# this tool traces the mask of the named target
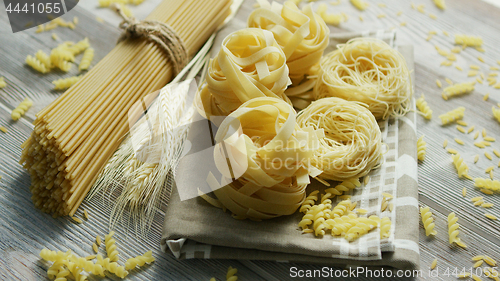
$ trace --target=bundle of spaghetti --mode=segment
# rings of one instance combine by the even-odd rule
[[[500,192],[500,181],[496,180],[487,179],[483,178],[475,178],[475,184],[474,186],[478,188],[490,190],[496,192]]]
[[[320,145],[314,156],[311,160],[311,164],[324,172],[318,176],[322,179],[341,181],[364,176],[379,164],[382,157],[382,150],[381,131],[374,117],[363,103],[345,100],[340,98],[331,97],[319,99],[300,112],[297,118],[297,124],[302,128],[312,127],[315,129],[323,129],[325,133],[325,138],[320,139]]]
[[[274,38],[273,34],[269,31],[255,28],[248,28],[233,32],[224,39],[219,53],[210,61],[206,81],[201,87],[198,97],[203,108],[200,110],[208,117],[212,115],[227,116],[245,102],[258,97],[272,97],[281,99],[291,104],[284,92],[290,82],[288,69],[285,54]]]
[[[300,11],[293,2],[287,1],[283,5],[276,2],[270,3],[266,0],[258,0],[260,7],[254,10],[248,18],[248,27],[253,28],[259,28],[271,31],[278,44],[282,49],[285,55],[291,81],[293,87],[284,92],[289,96],[298,96],[312,89],[315,79],[309,80],[307,76],[315,74],[316,65],[318,64],[325,49],[329,43],[329,30],[325,22],[320,15],[313,12],[311,4],[305,5]]]
[[[470,93],[470,92],[474,91],[474,84],[470,82],[463,82],[465,83],[460,83],[449,86],[444,89],[442,93],[443,100],[447,100],[451,97],[457,96]]]
[[[483,42],[483,40],[481,37],[477,36],[471,36],[463,34],[456,34],[455,37],[455,44],[466,46],[474,47],[478,47],[482,46]]]
[[[34,131],[28,140],[22,146],[24,152],[20,161],[29,172],[32,180],[31,190],[33,203],[43,211],[59,215],[73,215],[87,194],[101,169],[120,143],[128,128],[128,119],[127,112],[131,106],[144,96],[163,87],[172,77],[174,68],[164,51],[155,43],[148,40],[131,38],[119,42],[116,47],[78,82],[52,103],[37,114]],[[189,55],[193,54],[207,39],[224,20],[229,13],[230,1],[221,1],[211,0],[200,2],[192,0],[181,1],[173,0],[165,0],[146,18],[168,24],[182,39]]]
[[[498,122],[500,122],[500,108],[495,108],[493,105],[492,110],[493,116],[495,117]]]
[[[321,61],[318,76],[318,80],[314,88],[314,94],[316,99],[327,97],[337,97],[352,101],[358,101],[367,104],[369,109],[377,119],[384,119],[390,116],[403,116],[411,109],[411,98],[413,94],[410,74],[404,57],[397,51],[381,40],[373,38],[356,38],[350,40],[345,44],[338,44],[338,49],[324,56]]]
[[[207,182],[222,205],[232,212],[235,218],[268,219],[283,215],[293,214],[305,199],[305,189],[310,181],[309,176],[316,176],[322,172],[308,164],[318,146],[319,139],[324,136],[322,129],[316,130],[311,127],[303,128],[298,127],[295,121],[296,117],[295,110],[283,100],[275,98],[265,97],[250,100],[228,116],[221,124],[215,137],[216,143],[214,154],[216,166],[223,177],[220,188],[213,174],[209,174]],[[229,169],[224,151],[231,156]],[[242,175],[236,180],[231,182],[232,175]]]
[[[459,120],[463,118],[465,110],[465,107],[459,107],[455,109],[441,115],[439,115],[440,120],[441,118],[442,124],[442,125],[446,125],[457,120]]]

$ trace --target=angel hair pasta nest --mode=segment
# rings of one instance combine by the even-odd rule
[[[327,97],[337,97],[352,101],[357,101],[365,103],[376,119],[384,119],[390,116],[401,116],[406,114],[410,109],[413,92],[410,74],[404,57],[397,51],[381,40],[372,38],[356,38],[350,40],[345,44],[338,44],[338,49],[326,55],[321,61],[318,81],[315,86],[314,93],[316,99]]]
[[[217,143],[214,155],[217,166],[223,177],[221,188],[213,189],[214,193],[222,205],[231,211],[236,218],[267,219],[294,213],[304,200],[305,196],[305,188],[310,181],[309,176],[317,176],[321,171],[309,165],[310,161],[319,145],[319,139],[324,137],[323,130],[310,127],[299,128],[296,123],[296,112],[291,106],[281,99],[265,97],[252,99],[242,105],[222,122],[215,137]],[[232,171],[228,171],[227,159],[225,155],[230,155],[231,167]],[[241,170],[241,174],[235,182],[230,179]]]
[[[313,166],[324,172],[319,177],[323,179],[342,181],[353,178],[357,178],[367,175],[369,171],[377,166],[382,158],[382,152],[381,131],[374,117],[367,108],[365,104],[359,102],[347,101],[343,99],[331,97],[332,98],[324,98],[316,101],[300,112],[297,118],[297,123],[301,128],[312,127],[315,129],[324,129],[325,138],[320,139],[319,149],[315,153],[315,157],[311,160]]]

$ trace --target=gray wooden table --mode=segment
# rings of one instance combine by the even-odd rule
[[[418,134],[425,134],[428,145],[426,160],[419,165],[420,203],[433,209],[438,236],[428,239],[420,228],[420,244],[422,279],[435,280],[454,280],[456,277],[445,276],[445,270],[472,266],[471,257],[478,254],[487,254],[500,262],[500,222],[487,219],[483,214],[487,212],[500,216],[498,195],[487,196],[474,189],[472,181],[459,179],[451,163],[451,157],[442,147],[443,139],[449,139],[449,147],[459,150],[470,168],[472,177],[488,177],[483,171],[490,166],[498,166],[499,157],[490,162],[484,155],[485,150],[491,153],[493,148],[500,149],[498,142],[483,150],[473,146],[473,134],[465,135],[457,131],[454,125],[442,127],[437,116],[460,105],[467,108],[464,120],[479,130],[483,128],[500,142],[500,124],[492,118],[491,107],[500,101],[500,90],[477,84],[475,93],[447,101],[443,101],[434,80],[449,78],[455,82],[469,81],[476,78],[466,78],[470,63],[480,65],[486,76],[490,66],[500,67],[496,62],[500,57],[500,9],[481,1],[465,0],[447,1],[448,9],[443,12],[438,10],[430,0],[414,0],[415,5],[425,4],[425,14],[412,9],[409,1],[383,0],[372,2],[366,11],[360,12],[353,8],[347,0],[343,0],[339,6],[329,6],[330,12],[345,12],[350,18],[339,27],[331,27],[331,32],[397,28],[398,43],[415,45],[416,95],[424,94],[435,114],[431,122],[418,117]],[[92,219],[79,225],[73,223],[67,218],[54,218],[35,209],[30,199],[29,176],[18,163],[21,152],[20,145],[30,134],[35,113],[62,93],[52,90],[51,81],[76,74],[76,69],[69,73],[53,72],[44,75],[34,72],[23,64],[26,56],[41,49],[47,52],[59,43],[50,38],[52,32],[36,34],[33,29],[15,34],[11,33],[5,11],[0,8],[0,76],[4,76],[9,86],[0,90],[0,125],[9,129],[8,134],[0,133],[0,233],[0,280],[45,280],[48,264],[39,259],[38,254],[43,247],[65,251],[69,248],[81,256],[91,254],[94,237],[108,233],[109,206],[104,206],[96,200],[83,203],[79,211],[87,209]],[[128,278],[139,280],[207,280],[213,276],[223,281],[228,266],[238,267],[239,280],[290,280],[290,267],[294,266],[300,269],[321,269],[322,266],[258,261],[216,260],[192,260],[178,261],[171,255],[160,252],[159,245],[163,215],[160,209],[148,237],[140,239],[124,227],[118,228],[116,239],[124,259],[152,250],[157,260],[154,264],[133,272]],[[113,47],[120,31],[115,27],[120,18],[106,10],[97,11],[92,0],[87,0],[63,17],[68,20],[78,15],[80,23],[75,30],[60,28],[53,31],[63,40],[79,41],[87,35],[96,51],[95,61],[104,57]],[[436,53],[434,45],[449,50],[453,47],[453,36],[457,33],[475,34],[483,37],[485,53],[469,48],[457,55],[457,63],[464,71],[452,67],[439,66],[444,59]],[[469,246],[466,250],[448,246],[446,216],[454,210],[459,218],[461,239]],[[35,105],[21,121],[13,122],[10,118],[10,112],[26,95],[35,100]],[[472,206],[470,197],[483,195],[487,201],[496,205],[490,210]],[[136,10],[140,17],[151,11],[159,0],[148,0]],[[438,258],[439,277],[429,277],[428,267],[434,258]],[[430,30],[439,32],[429,41],[425,40]],[[463,147],[452,140],[459,137],[467,143]],[[500,179],[500,168],[495,168],[494,177]],[[463,186],[467,188],[467,199],[461,196]],[[490,100],[484,102],[481,97],[490,92]],[[103,23],[96,21],[96,14],[107,20]],[[473,165],[473,157],[480,154],[480,161]],[[487,64],[477,60],[478,55],[485,57]],[[429,12],[438,16],[436,20],[429,18]],[[408,22],[405,27],[400,27],[400,22]],[[377,3],[384,3],[387,7],[380,7]],[[443,31],[449,32],[450,36],[444,36]],[[378,18],[382,13],[387,17]]]

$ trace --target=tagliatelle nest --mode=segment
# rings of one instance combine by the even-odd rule
[[[294,213],[301,204],[305,197],[305,188],[310,181],[309,176],[316,176],[322,172],[308,164],[318,147],[319,141],[324,135],[322,129],[316,130],[311,127],[305,128],[298,127],[296,123],[296,114],[293,108],[282,100],[274,98],[256,98],[245,103],[225,119],[220,126],[215,138],[217,142],[214,154],[216,165],[223,176],[221,188],[214,188],[214,175],[209,176],[209,183],[221,204],[231,211],[236,218],[266,219]],[[229,158],[231,165],[226,164]],[[231,178],[238,179],[232,182]]]
[[[315,156],[312,160],[311,164],[323,172],[319,177],[323,179],[342,181],[353,178],[358,178],[366,175],[379,164],[382,157],[382,152],[381,131],[374,117],[363,103],[348,101],[338,98],[324,98],[314,102],[298,114],[297,123],[301,128],[312,127],[315,129],[323,129],[325,134],[325,138],[319,140],[319,149],[315,151]]]
[[[260,97],[272,97],[280,99],[292,104],[284,92],[290,82],[288,69],[285,55],[270,31],[253,28],[247,28],[231,33],[223,40],[221,49],[215,58],[210,61],[205,84],[201,86],[198,97],[201,102],[198,107],[203,106],[202,112],[208,117],[212,115],[226,116],[249,100]]]
[[[397,51],[381,40],[372,38],[356,38],[349,41],[345,44],[338,45],[338,49],[328,54],[322,60],[318,80],[314,89],[316,99],[327,97],[337,97],[352,101],[357,101],[365,103],[376,119],[384,119],[390,116],[404,116],[411,108],[411,100],[413,93],[410,74],[404,57]]]

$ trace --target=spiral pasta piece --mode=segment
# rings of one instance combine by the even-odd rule
[[[68,256],[68,261],[74,262],[74,266],[82,269],[95,275],[99,275],[104,277],[104,270],[102,266],[98,264],[95,264],[91,261],[89,261],[82,257],[78,257],[72,254]]]
[[[94,57],[94,50],[93,48],[90,48],[86,49],[83,55],[79,65],[79,69],[80,71],[87,70],[90,66],[91,63]]]
[[[50,58],[46,53],[41,50],[40,50],[35,53],[35,57],[44,65],[47,70],[49,70],[52,66],[51,67],[51,62]]]
[[[0,88],[3,88],[7,86],[6,81],[5,83],[4,77],[0,77]]]
[[[490,190],[496,192],[500,192],[500,181],[496,180],[487,179],[483,178],[475,178],[475,184],[474,186],[478,188]]]
[[[30,55],[29,54],[26,58],[26,64],[33,68],[35,70],[41,73],[47,73],[48,71],[48,70],[44,64],[39,60],[35,57],[33,57]]]
[[[455,121],[463,118],[465,110],[465,107],[459,107],[455,109],[439,116],[442,122],[442,125],[446,125]]]
[[[469,82],[463,82],[465,83],[460,83],[452,85],[449,86],[444,89],[442,93],[443,100],[447,100],[451,97],[453,97],[469,93],[473,91],[474,91],[474,84]]]
[[[149,251],[144,254],[145,255],[136,256],[138,257],[128,259],[125,264],[125,269],[127,270],[131,270],[137,267],[138,266],[140,267],[147,263],[148,264],[155,261],[155,259],[156,258],[152,257],[152,251]]]
[[[47,271],[47,275],[49,278],[50,279],[55,279],[56,277],[60,272],[65,270],[63,261],[57,260],[51,265]]]
[[[458,219],[455,215],[455,213],[453,212],[449,214],[448,219],[448,226],[449,240],[449,244],[451,244],[455,243],[460,246],[462,247],[466,247],[465,245],[458,236],[459,232],[458,227],[459,229],[459,224],[457,223]]]
[[[208,117],[212,115],[224,116],[228,115],[249,100],[260,97],[271,97],[283,100],[290,104],[292,104],[284,92],[290,82],[289,75],[285,54],[274,38],[270,31],[253,28],[246,28],[229,34],[223,41],[220,52],[210,61],[206,81],[198,92],[197,106],[201,114]]]
[[[422,135],[417,141],[417,154],[418,160],[423,161],[425,157],[426,153],[426,142],[423,140],[424,136]]]
[[[31,99],[27,98],[26,98],[12,111],[11,116],[12,120],[17,121],[20,117],[24,115],[29,108],[33,105],[33,101]]]
[[[381,239],[390,237],[390,232],[392,224],[391,220],[389,217],[385,217],[380,220],[380,237]]]
[[[483,42],[483,40],[481,37],[477,36],[470,36],[463,34],[456,34],[455,37],[455,44],[468,46],[473,47],[478,47],[482,46]]]
[[[375,220],[363,217],[358,217],[356,221],[355,225],[348,230],[345,234],[345,239],[350,242],[353,241],[366,234],[370,231],[378,226],[378,222]]]
[[[88,48],[90,47],[89,39],[87,37],[73,45],[68,48],[71,53],[75,56],[83,52]]]
[[[351,179],[344,181],[336,186],[335,187],[326,189],[325,192],[330,193],[334,196],[340,196],[344,193],[357,187],[361,186],[361,184],[358,178],[351,178]]]
[[[425,117],[424,118],[429,120],[432,118],[432,114],[433,112],[430,108],[425,100],[425,97],[422,93],[421,97],[416,100],[416,105],[421,114]]]
[[[66,78],[63,79],[59,79],[52,82],[55,86],[54,90],[64,90],[69,88],[77,82],[82,77],[80,76],[74,76]]]
[[[320,139],[319,148],[311,160],[311,164],[324,172],[318,177],[325,179],[341,181],[364,176],[379,164],[382,157],[382,149],[381,132],[374,117],[364,105],[358,102],[349,101],[334,97],[318,99],[300,112],[297,118],[297,124],[302,128],[311,127],[315,129],[323,129],[325,133],[325,138]]]
[[[434,229],[435,225],[433,221],[432,214],[429,207],[420,207],[420,213],[422,221],[423,224],[426,232],[426,236],[434,235],[434,237],[437,233],[436,229],[435,231]]]
[[[500,108],[495,108],[493,105],[492,110],[493,116],[494,116],[496,120],[500,123]]]
[[[470,179],[470,177],[468,174],[469,169],[467,165],[465,163],[463,159],[460,155],[459,153],[452,155],[452,157],[453,163],[457,171],[459,178],[465,177]]]
[[[121,266],[116,262],[111,262],[110,258],[105,258],[104,260],[101,254],[97,255],[97,260],[96,264],[100,265],[106,270],[110,272],[123,279],[124,278],[128,275],[128,271],[124,268],[126,267]]]
[[[354,226],[357,222],[357,216],[354,214],[351,214],[347,215],[343,215],[345,216],[338,217],[331,219],[326,220],[325,223],[330,226],[331,230],[331,235],[334,236],[342,236]]]
[[[318,146],[319,138],[323,137],[323,131],[310,128],[301,129],[295,123],[296,113],[290,105],[279,99],[266,97],[253,99],[245,103],[225,119],[220,126],[215,137],[216,143],[214,156],[217,167],[224,177],[220,188],[212,188],[219,201],[236,216],[240,218],[266,219],[294,213],[302,203],[305,197],[305,188],[310,181],[309,176],[317,176],[321,171],[308,164]],[[231,157],[231,171],[229,171],[225,154],[225,149]],[[235,182],[231,180],[231,174],[242,174]],[[209,179],[209,185],[213,187],[216,179]]]
[[[306,78],[308,75],[315,74],[315,66],[318,64],[325,49],[329,43],[329,30],[321,16],[313,12],[311,4],[304,6],[300,11],[292,1],[286,1],[283,5],[276,2],[270,3],[266,0],[259,0],[260,7],[254,10],[248,17],[247,26],[251,28],[258,28],[271,31],[278,44],[282,49],[285,55],[291,81],[293,86],[297,86],[301,83],[305,83],[299,88],[288,89],[285,93],[290,96],[296,96],[304,93],[312,88],[314,81],[308,82]]]
[[[338,217],[340,217],[346,215],[351,209],[351,205],[352,203],[350,199],[348,199],[340,202],[334,207],[331,213],[333,218]]]
[[[109,234],[105,235],[105,246],[107,254],[110,259],[110,261],[115,262],[117,262],[119,259],[119,254],[117,250],[116,241],[113,237],[113,235],[116,233],[113,231],[112,230]]]
[[[68,72],[71,68],[72,64],[69,62],[74,62],[75,58],[73,52],[70,48],[70,47],[72,43],[70,42],[66,42],[62,44],[61,44],[57,47],[51,50],[50,56],[51,64],[53,67],[57,67],[63,71]]]
[[[316,191],[313,191],[309,194],[301,205],[300,210],[298,211],[305,213],[315,204],[316,200],[318,200],[318,196],[319,190],[314,190]]]
[[[236,275],[238,271],[237,269],[230,266],[229,267],[226,276],[226,281],[237,281],[238,277]]]
[[[337,50],[325,55],[321,61],[318,76],[318,80],[314,88],[314,94],[316,99],[327,97],[336,97],[351,101],[358,101],[366,104],[376,119],[385,119],[390,116],[403,116],[411,109],[411,100],[413,93],[410,74],[404,57],[397,51],[381,40],[372,38],[356,38],[338,46]]]

